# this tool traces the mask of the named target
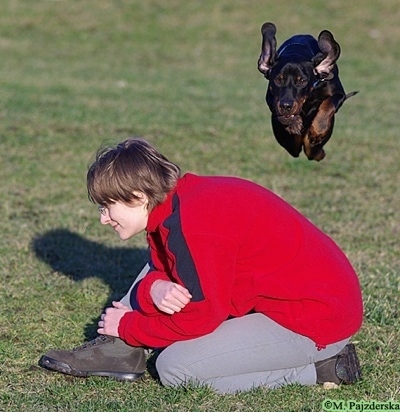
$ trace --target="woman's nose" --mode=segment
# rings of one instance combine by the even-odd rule
[[[109,214],[107,210],[105,210],[105,213],[100,213],[100,223],[104,225],[108,224],[110,223],[110,219]]]

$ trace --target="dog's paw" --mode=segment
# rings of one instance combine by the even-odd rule
[[[310,134],[309,133],[308,138],[311,147],[314,147],[321,144],[323,141],[323,137]]]
[[[287,125],[286,129],[290,134],[299,135],[301,134],[303,126],[303,124],[301,116],[297,115],[294,115],[289,118],[290,119],[290,123],[289,121],[286,123]]]

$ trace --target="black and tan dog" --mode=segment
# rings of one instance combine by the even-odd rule
[[[340,47],[330,32],[325,30],[319,34],[318,41],[310,35],[295,35],[283,43],[276,52],[276,28],[273,23],[267,22],[261,27],[262,39],[262,46],[261,53],[258,63],[258,69],[269,81],[266,97],[266,101],[272,113],[272,129],[277,140],[293,157],[298,157],[303,147],[308,159],[319,161],[325,157],[324,145],[332,135],[335,114],[346,99],[358,92],[353,92],[346,95],[343,87],[339,79],[336,62],[340,54]]]

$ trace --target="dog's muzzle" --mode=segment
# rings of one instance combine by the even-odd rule
[[[282,100],[278,102],[277,107],[277,111],[279,115],[285,117],[289,118],[297,115],[300,113],[301,109],[300,105],[295,101],[284,100],[283,102]]]

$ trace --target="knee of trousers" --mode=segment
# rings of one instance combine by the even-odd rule
[[[169,347],[161,352],[156,361],[156,367],[161,383],[165,386],[175,386],[193,381],[198,380],[192,371],[190,371],[190,366],[186,364],[184,360],[179,355],[179,351],[175,351],[175,348]]]

